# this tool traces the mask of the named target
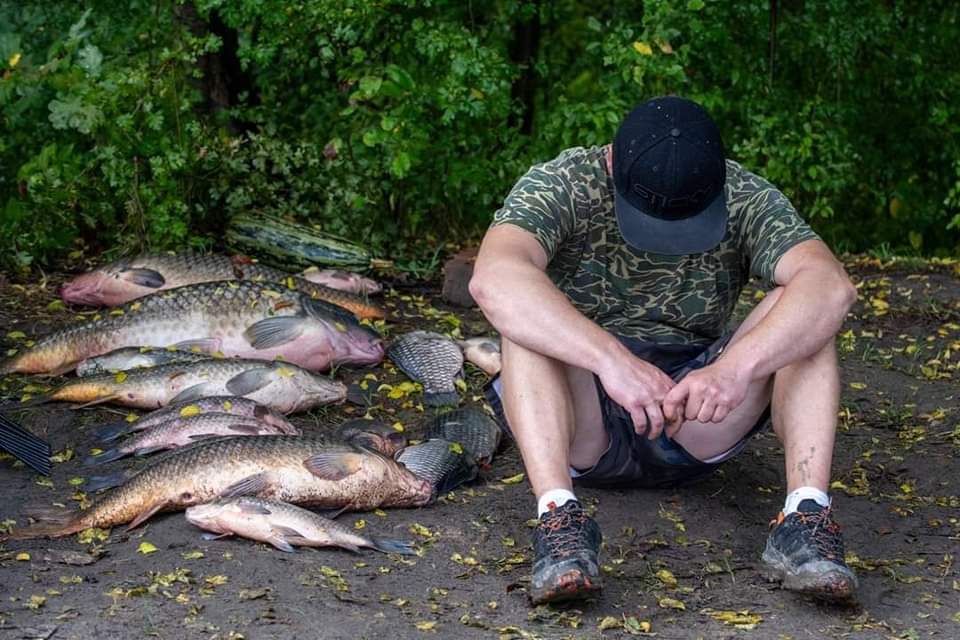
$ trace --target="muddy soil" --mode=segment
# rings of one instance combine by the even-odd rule
[[[838,341],[843,371],[843,393],[832,496],[846,536],[848,559],[862,582],[855,606],[829,606],[779,589],[762,578],[759,559],[770,521],[780,508],[784,487],[781,448],[772,433],[759,434],[740,455],[703,483],[677,491],[578,490],[604,531],[604,595],[591,602],[560,608],[530,608],[525,592],[530,566],[529,528],[535,509],[516,449],[507,444],[478,481],[426,508],[343,514],[340,521],[375,534],[416,540],[421,555],[410,557],[331,550],[284,552],[245,540],[207,540],[179,514],[164,515],[129,533],[118,527],[103,538],[20,542],[0,546],[0,638],[588,638],[613,638],[647,634],[661,638],[960,638],[960,578],[956,566],[960,535],[960,266],[850,260],[848,266],[862,294]],[[50,405],[25,411],[10,405],[50,380],[10,376],[0,383],[4,413],[51,442],[58,455],[52,478],[43,479],[6,456],[0,462],[0,519],[4,528],[25,520],[28,507],[75,504],[84,498],[74,484],[91,473],[77,461],[95,448],[94,426],[124,417],[126,410]],[[40,283],[0,279],[0,345],[4,352],[73,319],[79,310],[53,303],[61,276]],[[437,286],[397,286],[385,299],[394,310],[393,334],[415,327],[480,335],[490,330],[479,313],[446,307],[439,299]],[[385,387],[369,407],[348,404],[294,416],[306,432],[320,432],[365,412],[402,424],[413,438],[431,410],[422,410],[418,393],[393,399]],[[373,387],[404,380],[394,369],[337,372],[350,381],[374,373]],[[484,374],[469,367],[464,404],[480,404]],[[738,311],[744,314],[759,293],[747,290]],[[115,468],[141,466],[142,460],[112,463]]]

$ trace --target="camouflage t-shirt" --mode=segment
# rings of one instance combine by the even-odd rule
[[[753,274],[768,288],[774,286],[774,274],[778,259],[794,245],[817,237],[784,195],[769,182],[728,159],[725,189],[729,214],[726,232],[718,247],[703,253],[675,256],[636,251],[623,241],[614,215],[613,180],[606,170],[605,147],[570,148],[551,161],[535,165],[519,180],[495,215],[491,226],[511,223],[535,235],[548,255],[548,276],[580,312],[614,334],[661,342],[705,345],[723,334],[740,291]]]

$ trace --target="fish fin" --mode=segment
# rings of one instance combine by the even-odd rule
[[[294,316],[282,316],[263,319],[253,324],[245,330],[244,336],[253,348],[258,350],[267,349],[291,342],[302,335],[304,328],[304,322],[302,317]]]
[[[294,539],[306,540],[309,539],[296,529],[281,525],[272,525],[270,530],[274,533],[280,535],[287,540]]]
[[[220,539],[226,537],[232,536],[234,534],[230,532],[225,533],[217,534],[207,532],[202,534],[201,533],[201,538],[205,540],[210,541]]]
[[[110,402],[120,397],[120,394],[113,394],[108,396],[107,396],[90,401],[73,407],[73,409],[81,409],[86,408],[97,405]]]
[[[460,396],[456,391],[446,392],[430,392],[424,391],[423,397],[424,404],[430,406],[435,406],[458,405],[460,401]]]
[[[207,396],[212,395],[213,391],[211,383],[200,383],[189,387],[188,387],[179,392],[168,404],[175,404],[183,402],[191,402]]]
[[[245,424],[234,424],[227,427],[231,432],[235,432],[239,435],[248,435],[253,436],[261,434],[261,427],[255,425]]]
[[[156,452],[164,450],[168,448],[163,446],[157,445],[159,446],[153,446],[140,448],[136,450],[135,455],[139,457],[146,456]]]
[[[120,272],[120,278],[135,285],[156,289],[163,287],[166,282],[164,276],[155,270],[144,268],[128,268]]]
[[[295,551],[294,547],[287,542],[284,538],[276,536],[271,536],[265,540],[267,542],[279,550],[289,553],[294,553]]]
[[[0,536],[0,542],[7,540],[22,540],[38,538],[51,538],[64,536],[81,531],[89,526],[83,521],[82,512],[74,511],[59,514],[56,518],[52,516],[43,522],[15,529],[5,536]]]
[[[96,492],[116,487],[124,483],[128,477],[125,471],[119,471],[114,473],[97,476],[92,476],[87,479],[83,486],[85,492]]]
[[[327,452],[323,451],[313,455],[304,461],[305,468],[311,473],[319,478],[327,480],[340,480],[359,471],[362,465],[363,454],[355,452]]]
[[[415,555],[416,551],[413,542],[393,539],[387,539],[375,537],[371,537],[370,541],[373,549],[386,553],[396,553],[404,555]]]
[[[210,337],[205,338],[191,339],[175,343],[171,348],[184,351],[210,353],[215,352],[220,350],[222,343],[221,339]]]
[[[234,395],[240,396],[244,396],[266,387],[271,381],[270,376],[272,369],[265,367],[247,370],[230,379],[225,385],[228,392]]]
[[[135,430],[132,423],[124,421],[107,424],[97,429],[94,434],[97,439],[103,442],[108,442],[116,439]]]
[[[62,522],[65,517],[73,516],[73,512],[68,511],[64,508],[50,505],[39,505],[32,506],[24,510],[24,516],[37,521],[46,522]]]
[[[92,455],[84,459],[83,464],[86,466],[96,466],[117,460],[130,455],[130,452],[124,451],[119,448],[115,448],[103,452],[97,455]]]
[[[254,495],[259,493],[268,487],[269,483],[269,476],[268,472],[260,472],[244,478],[227,487],[219,494],[218,498],[227,498],[246,495]]]
[[[162,500],[155,503],[137,515],[126,527],[126,531],[130,531],[143,523],[164,508],[169,504],[168,500]]]
[[[346,505],[338,509],[322,510],[316,510],[315,513],[327,519],[334,520],[350,508],[350,505]]]

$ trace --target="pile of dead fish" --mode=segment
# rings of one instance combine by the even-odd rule
[[[476,338],[460,342],[429,330],[402,334],[387,346],[370,321],[388,318],[385,308],[370,298],[382,290],[378,283],[353,273],[310,270],[296,275],[261,266],[246,258],[164,254],[125,259],[77,277],[63,286],[62,297],[69,303],[108,307],[45,337],[0,364],[0,373],[64,374],[74,370],[76,377],[29,403],[62,401],[86,405],[105,402],[154,411],[137,419],[101,426],[96,435],[111,448],[87,459],[86,464],[97,465],[171,449],[134,474],[121,471],[90,479],[86,489],[104,492],[85,511],[36,513],[34,524],[15,529],[9,539],[65,536],[91,527],[138,526],[159,512],[186,510],[187,520],[217,536],[240,535],[289,551],[295,546],[335,546],[403,553],[412,552],[409,543],[364,536],[302,507],[343,510],[422,506],[478,475],[478,469],[489,464],[501,440],[497,422],[479,408],[467,407],[436,414],[424,424],[425,439],[409,446],[403,434],[384,424],[364,419],[350,420],[328,435],[304,435],[286,416],[347,398],[347,387],[328,372],[342,366],[376,366],[387,356],[402,372],[423,386],[423,403],[429,406],[457,405],[465,357],[492,376],[499,371],[499,343],[493,338]]]

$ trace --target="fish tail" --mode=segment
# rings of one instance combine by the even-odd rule
[[[86,466],[96,466],[104,464],[126,457],[129,453],[118,447],[103,452],[97,455],[92,455],[84,459],[83,464]]]
[[[53,538],[66,536],[86,529],[88,526],[82,512],[75,511],[48,517],[45,521],[24,527],[17,528],[12,531],[0,541],[7,539],[12,540],[23,540],[39,538]]]
[[[387,539],[375,537],[371,537],[370,540],[372,548],[385,553],[396,553],[404,555],[415,555],[416,551],[413,542],[393,539]]]
[[[135,424],[125,421],[119,421],[119,422],[107,424],[97,429],[94,434],[96,438],[103,442],[109,442],[133,431],[132,425]]]
[[[455,406],[459,404],[460,400],[459,394],[455,391],[445,392],[428,392],[424,391],[424,404],[431,406],[444,406],[451,405]]]

